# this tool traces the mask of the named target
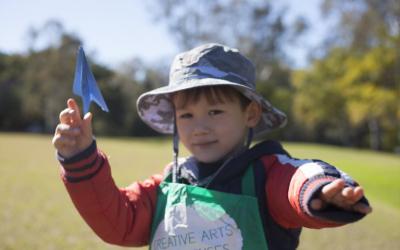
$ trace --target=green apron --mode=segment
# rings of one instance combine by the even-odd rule
[[[151,241],[150,249],[155,250],[167,250],[169,249],[180,250],[259,250],[268,249],[265,238],[258,207],[258,203],[256,198],[253,171],[253,167],[249,167],[242,179],[242,193],[244,194],[239,195],[215,191],[199,187],[177,183],[170,182],[170,177],[160,184],[158,191],[158,197],[156,211],[152,226]]]

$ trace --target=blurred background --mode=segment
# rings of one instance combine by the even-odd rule
[[[282,141],[293,155],[300,158],[321,158],[346,171],[364,186],[374,210],[373,214],[360,222],[336,229],[304,231],[299,249],[400,249],[400,243],[400,114],[400,4],[398,0],[284,0],[278,1],[256,0],[149,0],[145,1],[133,0],[106,1],[102,0],[35,0],[0,0],[0,249],[121,249],[104,243],[94,235],[76,212],[60,180],[50,136],[58,123],[59,112],[65,108],[67,98],[73,97],[72,88],[78,46],[83,45],[95,76],[110,110],[107,114],[93,104],[90,111],[94,113],[94,131],[98,139],[98,144],[110,157],[114,178],[119,186],[127,186],[134,180],[141,180],[157,172],[173,157],[169,138],[161,137],[141,122],[136,111],[136,99],[142,93],[168,83],[169,66],[176,54],[206,42],[219,42],[237,48],[254,62],[257,68],[257,89],[270,101],[288,115],[288,126],[268,136]]]
[[[173,0],[127,1],[61,1],[39,0],[34,2],[25,0],[4,1],[0,2],[0,130],[51,133],[56,126],[59,112],[65,107],[67,98],[72,96],[72,86],[77,48],[82,43],[91,62],[92,69],[111,111],[106,114],[93,107],[96,134],[118,136],[154,136],[155,134],[142,124],[136,113],[135,102],[138,96],[145,91],[167,84],[169,66],[175,54],[206,42],[219,42],[239,49],[257,65],[257,89],[269,100],[289,115],[289,125],[277,135],[281,139],[293,141],[309,141],[390,151],[400,151],[400,3],[395,0],[356,0],[350,1],[332,0],[286,1],[238,0],[194,1]]]

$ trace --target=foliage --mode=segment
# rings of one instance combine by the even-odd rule
[[[314,62],[310,70],[296,73],[293,80],[296,87],[296,94],[294,102],[294,112],[297,116],[296,118],[310,130],[318,129],[323,136],[329,137],[329,130],[336,129],[335,137],[339,134],[339,138],[346,138],[350,139],[347,143],[351,143],[351,139],[360,136],[357,141],[365,142],[369,140],[372,147],[378,149],[382,147],[392,148],[399,142],[396,135],[400,121],[399,112],[400,89],[399,64],[399,58],[396,58],[396,46],[378,46],[362,54],[357,54],[346,48],[340,48],[332,49],[329,55],[323,59]],[[359,134],[365,128],[369,128],[369,133],[363,135]]]

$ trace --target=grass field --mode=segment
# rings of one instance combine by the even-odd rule
[[[0,248],[2,249],[126,249],[105,244],[93,234],[74,209],[59,177],[59,170],[50,136],[22,134],[0,134]],[[400,157],[390,154],[310,144],[285,143],[285,146],[292,155],[299,158],[319,158],[339,167],[352,176],[364,186],[368,197],[374,209],[373,213],[360,222],[335,229],[311,230],[304,230],[299,249],[400,249]],[[110,157],[114,178],[119,186],[125,186],[136,180],[144,179],[153,173],[160,172],[165,164],[171,160],[172,151],[170,142],[165,140],[146,140],[99,138],[97,143]]]

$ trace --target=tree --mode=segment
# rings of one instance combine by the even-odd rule
[[[6,55],[0,53],[0,129],[7,130],[17,130],[21,129],[24,125],[24,121],[20,115],[21,111],[21,104],[20,100],[19,91],[21,89],[23,81],[21,72],[24,72],[25,68],[25,61],[23,57],[17,55],[11,56]]]
[[[396,144],[396,127],[400,122],[400,118],[397,113],[400,106],[400,92],[398,91],[400,86],[399,78],[398,59],[396,59],[396,48],[393,46],[380,46],[371,49],[362,55],[351,58],[345,63],[348,68],[347,72],[342,78],[338,80],[338,84],[342,90],[347,100],[346,107],[351,122],[355,125],[366,124],[369,130],[369,137],[370,147],[374,149],[393,148]]]
[[[361,54],[355,53],[350,48],[332,48],[327,56],[314,62],[312,68],[304,72],[297,72],[294,80],[297,91],[294,103],[294,113],[299,116],[295,117],[304,124],[310,131],[319,131],[324,138],[329,137],[329,131],[336,130],[333,134],[342,138],[348,138],[347,142],[362,146],[369,142],[369,146],[374,149],[393,149],[399,143],[396,132],[400,123],[399,108],[400,106],[399,63],[395,45],[388,42],[388,46],[377,46]]]
[[[61,36],[55,40],[59,41],[39,50],[32,49],[27,56],[25,62],[25,70],[22,75],[22,82],[23,86],[20,91],[22,102],[22,113],[24,118],[32,129],[43,131],[53,131],[58,121],[58,114],[65,106],[65,102],[69,95],[72,84],[75,64],[76,51],[81,42],[77,37],[65,33],[59,23],[52,21],[46,24],[45,33],[37,33],[37,38],[48,35],[47,30],[49,26],[54,25],[50,35],[53,35],[54,29],[62,29],[55,33]]]
[[[305,136],[319,142],[327,142],[345,144],[349,145],[351,136],[348,132],[349,123],[345,109],[345,102],[340,89],[336,83],[336,78],[344,73],[345,69],[341,66],[345,56],[341,51],[333,51],[325,59],[316,60],[308,70],[298,71],[293,74],[293,83],[295,88],[295,92],[292,111],[297,122],[297,125],[302,127],[305,132]]]
[[[324,0],[322,7],[322,11],[325,16],[329,15],[336,16],[336,24],[334,28],[335,32],[331,32],[329,37],[331,46],[350,47],[354,50],[361,52],[386,43],[391,40],[391,37],[397,37],[400,33],[400,3],[396,0],[354,0],[350,1],[342,0]]]
[[[333,30],[324,43],[325,56],[321,57],[322,61],[336,52],[338,48],[342,48],[348,60],[345,64],[347,68],[343,75],[339,81],[343,90],[347,90],[347,108],[351,124],[368,128],[371,148],[380,148],[381,144],[390,145],[400,144],[400,122],[399,118],[400,66],[400,6],[397,0],[355,0],[351,1],[339,0],[323,0],[322,11],[325,16],[330,16],[335,20]],[[382,110],[392,111],[390,115]],[[387,133],[397,126],[394,132]],[[389,125],[397,122],[396,126]]]

